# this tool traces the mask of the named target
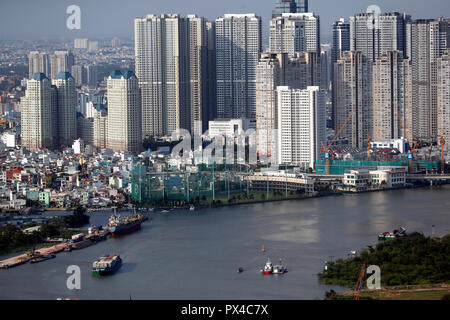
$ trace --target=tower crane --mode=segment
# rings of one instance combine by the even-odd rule
[[[333,138],[327,146],[326,148],[323,143],[324,142],[321,142],[321,146],[322,148],[321,153],[324,153],[325,155],[327,169],[326,170],[327,175],[331,174],[330,173],[330,149],[342,131],[346,126],[355,112],[354,108],[347,118],[342,127],[341,127]]]
[[[367,142],[367,159],[370,160],[371,146],[371,142],[372,140],[370,136],[367,136],[369,137],[361,142],[364,142],[362,143]]]
[[[362,290],[363,283],[363,279],[366,265],[366,261],[364,261],[361,269],[357,283],[355,290],[354,296],[354,300],[359,300],[360,294],[361,288]]]
[[[441,173],[444,174],[445,172],[445,157],[444,150],[446,141],[445,140],[444,136],[441,136],[440,142],[441,148]]]
[[[404,132],[404,133],[408,140],[408,143],[410,147],[410,150],[408,154],[409,166],[409,172],[412,173],[413,168],[413,164],[414,154],[417,150],[417,142],[413,143],[412,139],[412,135],[409,137],[407,137],[407,129],[406,131],[405,125],[402,118],[401,119],[400,114],[397,106],[395,102],[393,100],[392,103],[394,107],[401,126]]]

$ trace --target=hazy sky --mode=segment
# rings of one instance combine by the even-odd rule
[[[164,13],[178,13],[184,15],[192,13],[212,19],[227,13],[255,13],[261,16],[263,20],[263,31],[266,35],[268,31],[268,22],[275,4],[277,0],[129,0],[0,0],[0,40],[8,40],[15,39],[24,40],[87,37],[91,39],[116,36],[132,38],[133,34],[133,19],[151,13],[159,14]],[[450,17],[450,2],[445,0],[311,0],[308,7],[316,14],[320,15],[322,36],[328,38],[331,32],[331,23],[341,17],[348,18],[351,14],[365,12],[368,6],[374,4],[380,6],[383,12],[392,11],[406,12],[414,18],[432,18],[441,16]],[[81,7],[81,30],[67,30],[66,25],[67,16],[66,8],[73,3]]]

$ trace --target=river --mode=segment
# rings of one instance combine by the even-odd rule
[[[339,292],[348,289],[339,287],[320,285],[316,275],[330,258],[346,257],[350,250],[359,250],[371,244],[375,244],[379,233],[403,226],[410,231],[419,231],[431,236],[433,224],[435,234],[439,235],[450,232],[450,185],[431,188],[402,190],[291,201],[264,203],[191,211],[154,212],[151,221],[143,223],[141,231],[125,236],[112,238],[82,250],[58,254],[56,259],[36,264],[27,264],[8,270],[0,270],[0,299],[55,299],[59,297],[75,297],[82,299],[181,299],[323,299],[325,291],[332,289]],[[122,267],[114,276],[99,278],[91,276],[91,263],[104,253],[120,254],[124,262]],[[259,272],[269,256],[274,263],[281,257],[289,271],[286,275],[264,276]],[[70,275],[65,272],[69,265],[78,265],[81,270],[81,290],[69,290],[65,283]],[[91,224],[104,224],[109,216],[106,212],[91,213]],[[239,274],[235,271],[242,266],[245,271]],[[265,246],[266,252],[262,254],[261,245]]]

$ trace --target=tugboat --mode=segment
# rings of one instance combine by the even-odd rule
[[[54,258],[57,256],[54,254],[50,254],[46,255],[40,255],[33,257],[30,261],[31,264],[37,263],[49,260]]]
[[[269,258],[264,267],[261,271],[264,275],[268,275],[273,273],[273,265]]]
[[[120,256],[115,254],[113,255],[107,255],[105,254],[101,256],[99,260],[95,261],[93,264],[92,274],[96,276],[105,275],[111,275],[115,273],[121,266],[122,264],[122,260]]]
[[[279,265],[275,265],[272,272],[274,274],[283,274],[287,272],[288,271],[286,267],[282,265],[282,261],[283,260],[279,259]]]

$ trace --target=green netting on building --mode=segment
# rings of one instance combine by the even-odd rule
[[[340,175],[345,174],[346,170],[355,169],[365,168],[374,169],[381,169],[384,167],[409,167],[409,160],[405,159],[406,160],[380,161],[367,161],[345,160],[330,160],[330,174],[336,175]],[[440,161],[415,160],[413,163],[413,172],[422,171],[440,171]],[[326,160],[316,160],[315,165],[315,169],[316,173],[321,174],[327,174],[327,167]]]
[[[190,201],[197,198],[213,198],[236,193],[243,192],[246,186],[246,173],[237,171],[227,170],[217,171],[210,167],[202,167],[199,171],[194,173],[179,171],[156,172],[150,167],[142,165],[134,165],[131,176],[131,191],[133,201],[140,203],[160,201],[160,200],[179,201]]]

